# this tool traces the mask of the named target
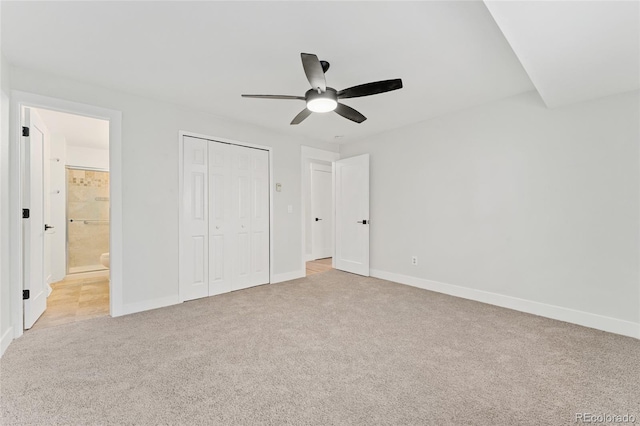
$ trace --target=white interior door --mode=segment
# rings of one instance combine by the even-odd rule
[[[25,219],[23,228],[24,236],[24,283],[23,288],[29,292],[29,297],[24,300],[24,328],[29,330],[46,309],[46,299],[48,295],[48,287],[46,283],[45,258],[45,235],[44,188],[44,167],[45,155],[44,151],[47,134],[46,128],[35,112],[25,107],[23,121],[23,125],[29,129],[29,137],[23,137],[23,207],[29,210],[29,218]]]
[[[369,276],[369,153],[358,156],[340,160],[335,162],[335,238],[336,242],[335,249],[335,268],[360,275]]]
[[[312,254],[314,259],[328,258],[333,256],[333,220],[332,167],[318,164],[311,164],[311,210],[312,232]]]
[[[183,144],[183,178],[182,223],[180,239],[181,248],[180,253],[180,291],[182,300],[190,300],[207,296],[209,292],[208,285],[209,258],[208,213],[208,144],[206,140],[185,136]]]

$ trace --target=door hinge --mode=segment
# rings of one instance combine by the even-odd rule
[[[29,131],[29,127],[23,126],[22,129],[22,136],[25,137],[29,137],[30,132]]]
[[[28,290],[23,290],[23,300],[26,300],[30,298],[30,290],[26,289]]]
[[[30,210],[28,209],[22,209],[22,218],[25,219],[29,218],[30,216]]]

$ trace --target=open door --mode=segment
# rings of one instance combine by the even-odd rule
[[[23,205],[25,218],[23,224],[24,240],[24,296],[24,328],[29,330],[46,309],[46,301],[48,294],[48,287],[46,282],[45,259],[45,230],[45,209],[45,186],[44,165],[49,159],[45,157],[45,148],[48,135],[46,128],[37,113],[25,107],[23,121],[24,130],[23,135]]]
[[[369,277],[369,153],[358,156],[340,160],[335,162],[335,249],[335,268],[341,270]]]
[[[314,260],[333,257],[333,214],[332,189],[333,185],[332,178],[332,170],[331,166],[316,164],[311,164],[311,209],[312,231],[312,256]]]

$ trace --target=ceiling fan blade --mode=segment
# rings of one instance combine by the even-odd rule
[[[351,87],[340,91],[336,94],[339,99],[352,98],[366,96],[382,93],[403,88],[402,79],[391,79],[393,80],[388,80],[369,83]]]
[[[343,104],[338,103],[335,112],[340,115],[348,119],[357,123],[361,123],[367,119],[366,117],[356,110],[350,107]]]
[[[306,108],[305,108],[298,114],[294,118],[290,124],[292,125],[296,125],[300,123],[308,117],[313,112]]]
[[[303,66],[306,76],[312,87],[312,88],[317,89],[319,88],[322,92],[326,91],[326,82],[324,73],[322,65],[317,56],[313,54],[301,53],[301,55]]]
[[[259,95],[243,94],[240,96],[248,98],[274,99],[298,100],[305,100],[305,97],[298,96],[284,95]]]

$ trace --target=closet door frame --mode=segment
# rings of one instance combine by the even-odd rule
[[[188,131],[179,131],[178,143],[179,179],[178,204],[179,206],[179,267],[180,273],[185,262],[183,258],[184,254],[181,245],[181,240],[184,232],[183,225],[184,216],[183,203],[184,192],[183,141],[185,136],[216,142],[225,143],[238,146],[263,150],[268,152],[269,168],[268,167],[269,179],[269,190],[268,194],[269,204],[269,283],[273,283],[274,259],[273,224],[273,190],[274,186],[273,179],[273,156],[272,147],[213,136],[196,133]],[[178,282],[180,303],[186,300],[183,291],[180,280]]]

